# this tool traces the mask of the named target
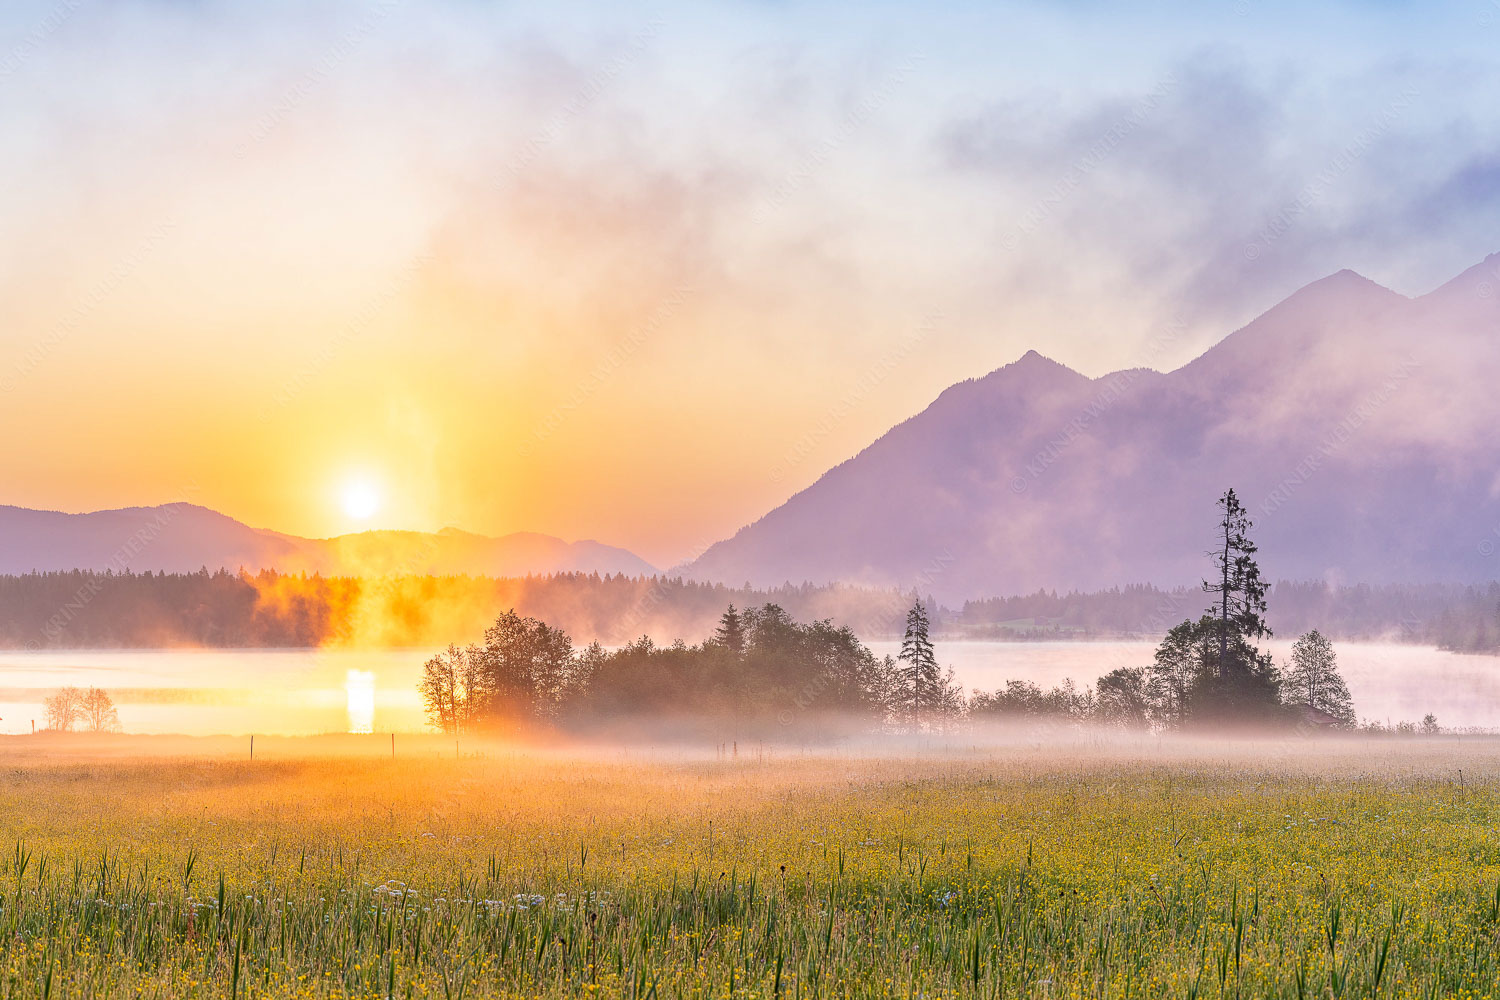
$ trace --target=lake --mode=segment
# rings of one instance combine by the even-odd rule
[[[0,733],[24,733],[43,724],[42,699],[64,685],[103,687],[114,695],[123,727],[130,732],[199,735],[256,733],[294,735],[334,732],[411,732],[425,728],[416,685],[427,650],[176,650],[0,652]],[[1415,646],[1367,643],[1337,643],[1340,664],[1361,718],[1417,721],[1430,710],[1444,726],[1500,727],[1500,657],[1451,654]],[[1082,687],[1116,667],[1148,665],[1155,645],[1142,641],[1010,643],[940,641],[939,662],[952,667],[964,688],[992,690],[1008,679],[1025,679],[1047,688],[1070,676]],[[899,642],[870,643],[877,655],[899,652]],[[1278,663],[1289,658],[1290,641],[1271,644]]]

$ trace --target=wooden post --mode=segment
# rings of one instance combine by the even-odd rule
[[[254,757],[254,734],[251,734],[250,739],[250,749],[249,756],[252,761]]]

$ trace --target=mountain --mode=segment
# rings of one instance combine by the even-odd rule
[[[1034,352],[988,375],[949,387],[929,406],[730,539],[715,544],[683,570],[691,577],[767,585],[808,580],[912,587],[950,601],[1045,588],[1094,589],[1132,582],[1196,583],[1207,569],[1218,495],[1234,486],[1255,520],[1262,567],[1271,577],[1359,582],[1467,581],[1500,578],[1500,444],[1500,254],[1426,295],[1410,299],[1346,270],[1306,286],[1184,367],[1165,373],[1137,368],[1090,379]]]
[[[568,542],[543,534],[517,533],[493,539],[449,528],[435,534],[394,531],[374,531],[325,539],[309,539],[252,528],[218,512],[186,502],[75,514],[0,506],[0,573],[71,569],[195,572],[201,567],[256,570],[264,568],[332,574],[459,574],[514,576],[571,571],[649,575],[655,568],[628,551],[592,541]]]

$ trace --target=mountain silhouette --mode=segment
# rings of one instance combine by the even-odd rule
[[[1470,581],[1500,577],[1500,447],[1495,443],[1500,393],[1500,254],[1426,295],[1411,299],[1345,270],[1304,287],[1185,366],[1167,373],[1138,368],[1090,379],[1033,351],[988,375],[949,387],[927,408],[683,569],[688,576],[761,585],[830,580],[914,588],[950,601],[1045,588],[1101,588],[1133,582],[1196,583],[1206,568],[1218,495],[1234,486],[1254,519],[1262,566],[1271,577],[1363,582]]]
[[[572,571],[650,575],[655,568],[630,552],[593,541],[568,542],[543,534],[519,533],[493,538],[449,528],[437,533],[373,531],[324,539],[310,539],[253,528],[218,512],[188,502],[74,514],[0,505],[0,573],[74,569],[194,572],[201,568],[257,571],[264,568],[330,574],[459,574],[514,576]]]

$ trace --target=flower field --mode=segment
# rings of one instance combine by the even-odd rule
[[[41,757],[1,748],[0,997],[413,997],[568,996],[679,997],[1484,997],[1499,993],[1500,873],[1500,743],[1472,740],[1207,744],[1086,741],[1056,747],[927,745],[893,753],[568,753],[497,748],[440,757],[435,743],[395,760],[335,754],[287,740],[253,761],[214,754],[134,753],[124,737],[107,752]]]

